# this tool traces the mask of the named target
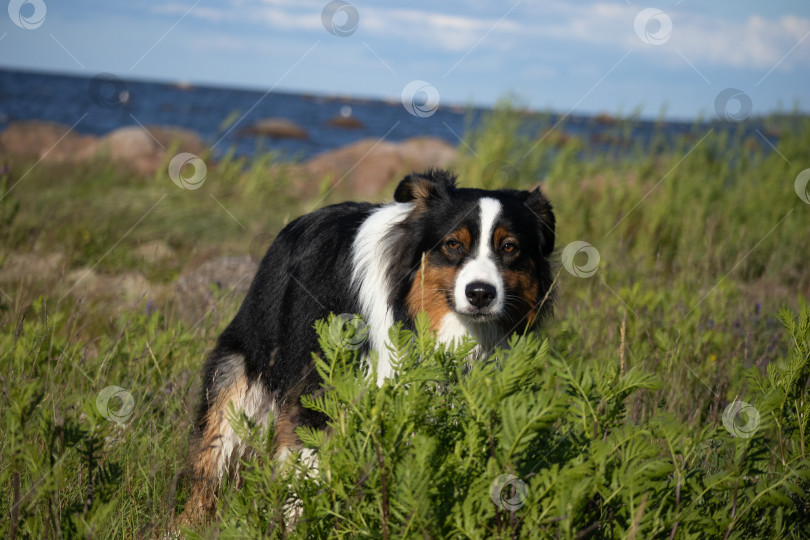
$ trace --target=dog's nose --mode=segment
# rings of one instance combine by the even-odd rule
[[[472,282],[466,286],[465,294],[469,302],[474,306],[480,309],[490,305],[496,296],[496,291],[495,287],[487,283],[481,282]]]

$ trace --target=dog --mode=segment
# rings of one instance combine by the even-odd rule
[[[387,345],[389,328],[398,321],[413,329],[416,316],[424,309],[440,342],[449,344],[469,335],[477,341],[473,356],[484,356],[514,332],[524,332],[537,326],[551,313],[553,280],[549,257],[555,245],[555,219],[551,204],[540,190],[484,190],[457,187],[454,174],[436,169],[407,176],[396,187],[393,203],[384,205],[350,202],[328,206],[298,218],[281,231],[265,255],[238,314],[220,336],[204,367],[202,393],[190,449],[192,488],[185,514],[190,522],[213,515],[218,487],[224,477],[238,478],[238,465],[248,449],[227,420],[232,406],[265,427],[272,414],[278,461],[302,447],[294,430],[299,426],[325,428],[325,416],[301,406],[300,397],[320,391],[321,381],[310,356],[319,350],[314,322],[333,313],[359,313],[367,324],[368,338],[363,354],[377,353],[377,384],[394,375]]]

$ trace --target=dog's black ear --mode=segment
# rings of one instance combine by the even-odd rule
[[[423,202],[433,198],[445,196],[449,191],[455,187],[455,182],[456,178],[452,173],[442,170],[431,169],[422,173],[414,173],[405,177],[399,184],[396,189],[394,195],[394,200],[401,203],[416,202]]]
[[[553,252],[555,244],[555,218],[551,204],[538,187],[530,192],[525,192],[524,204],[530,209],[536,219],[540,241],[541,252],[546,258]]]

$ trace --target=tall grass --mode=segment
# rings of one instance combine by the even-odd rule
[[[463,186],[530,188],[541,183],[557,212],[558,299],[555,319],[537,336],[517,343],[513,366],[530,385],[490,395],[494,423],[484,431],[470,411],[478,398],[473,386],[506,378],[508,373],[475,368],[468,379],[455,379],[456,355],[430,352],[412,371],[425,377],[408,389],[440,380],[445,390],[408,412],[414,393],[389,387],[377,391],[352,378],[352,359],[339,351],[326,360],[347,362],[345,392],[364,390],[366,401],[348,411],[345,396],[333,395],[336,410],[354,426],[327,439],[311,433],[308,443],[333,450],[372,441],[349,462],[325,458],[317,479],[264,466],[252,468],[243,490],[226,489],[216,523],[202,535],[222,535],[471,536],[645,537],[787,535],[799,538],[807,524],[808,327],[810,207],[795,196],[793,180],[809,163],[810,119],[770,119],[770,128],[781,130],[776,152],[742,132],[699,125],[679,142],[638,146],[632,152],[593,151],[580,139],[562,136],[550,120],[535,132],[524,128],[522,113],[504,106],[466,135],[457,168]],[[2,537],[142,537],[165,532],[185,502],[184,460],[202,359],[240,300],[227,297],[197,326],[174,318],[171,298],[156,308],[137,303],[118,313],[67,297],[59,302],[65,284],[29,276],[17,283],[0,283],[0,409],[5,432],[0,443],[0,488],[5,496],[0,528]],[[64,252],[66,269],[96,265],[99,272],[142,271],[150,280],[170,283],[188,263],[220,253],[247,253],[253,235],[276,231],[312,203],[290,198],[290,178],[271,156],[250,163],[229,157],[210,169],[202,190],[182,192],[161,175],[145,181],[106,161],[74,166],[38,164],[0,204],[0,266],[16,252]],[[761,412],[761,425],[754,438],[732,437],[721,424],[724,410],[735,400],[750,402]],[[558,262],[565,245],[585,240],[598,250],[601,265],[591,278],[574,277]],[[553,414],[515,439],[519,452],[500,453],[522,412],[503,412],[516,394],[523,405],[548,403]],[[523,507],[508,512],[490,501],[491,476],[513,473],[528,486]],[[176,254],[161,264],[132,258],[133,248],[154,238],[166,241]],[[299,529],[283,528],[279,504],[297,493],[305,497]],[[134,399],[134,409],[115,421],[126,393],[99,407],[98,395],[109,386],[123,387]],[[388,410],[399,434],[415,433],[413,442],[394,444],[392,431],[374,431],[381,410]],[[12,161],[3,185],[14,185],[33,163]],[[626,140],[633,120],[616,123],[616,140]],[[489,433],[497,449],[478,448],[478,438]],[[369,456],[384,460],[357,476]],[[162,196],[166,196],[135,229],[125,234]],[[528,473],[547,449],[546,461]],[[442,410],[442,396],[456,404]]]

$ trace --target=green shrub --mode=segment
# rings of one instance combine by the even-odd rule
[[[713,425],[694,427],[666,413],[639,423],[628,421],[626,403],[635,395],[666,383],[640,369],[621,370],[618,361],[596,366],[582,359],[566,360],[550,354],[548,342],[535,335],[512,339],[508,350],[497,352],[488,362],[469,365],[463,360],[474,344],[469,342],[454,349],[438,345],[421,317],[416,333],[394,328],[391,335],[400,375],[379,388],[360,366],[359,352],[345,348],[329,332],[328,322],[317,324],[324,358],[314,357],[318,370],[325,382],[323,394],[306,399],[306,406],[329,416],[328,432],[300,428],[299,433],[306,447],[317,450],[318,466],[270,464],[272,446],[243,418],[240,430],[259,438],[256,456],[246,462],[245,484],[222,499],[222,536],[435,538],[576,537],[698,538],[707,536],[737,538],[799,538],[810,526],[806,490],[810,481],[807,423],[810,408],[804,388],[810,372],[810,307],[796,319],[784,311],[780,316],[794,346],[785,368],[770,367],[765,378],[752,371],[750,400],[760,415],[756,430],[732,432]],[[301,516],[291,521],[291,508],[297,508]]]

